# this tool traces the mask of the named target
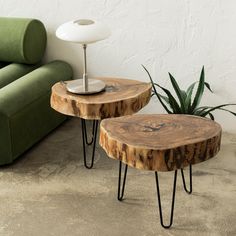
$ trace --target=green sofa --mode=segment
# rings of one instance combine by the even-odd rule
[[[46,46],[46,31],[44,25],[39,21],[34,19],[12,18],[8,18],[0,17],[0,165],[9,164],[60,124],[67,118],[50,108],[50,95],[52,85],[61,80],[68,80],[72,78],[72,69],[70,65],[62,61],[56,61],[43,65],[40,62],[44,54]]]

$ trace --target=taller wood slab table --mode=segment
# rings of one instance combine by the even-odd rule
[[[124,193],[127,170],[128,166],[143,170],[155,171],[155,175],[159,208],[160,220],[161,224],[164,228],[168,228],[172,225],[174,208],[177,172],[180,168],[184,187],[187,193],[191,194],[192,190],[192,165],[205,161],[215,156],[218,152],[220,148],[221,136],[221,128],[219,124],[209,119],[195,116],[167,114],[168,115],[139,115],[127,116],[123,118],[115,118],[103,120],[100,126],[100,144],[109,156],[120,161],[119,169],[118,190],[118,200],[122,201]],[[158,171],[175,171],[174,178],[172,201],[170,223],[166,226],[163,221],[158,176]],[[184,176],[183,167],[190,166],[190,190],[187,189]],[[121,191],[121,179],[122,163],[125,163],[125,169],[122,188]]]
[[[129,79],[117,78],[97,78],[105,82],[106,87],[103,92],[91,95],[79,95],[68,92],[65,85],[66,82],[61,83],[57,83],[52,87],[51,98],[51,107],[57,111],[64,114],[81,118],[82,126],[83,149],[84,161],[85,167],[89,169],[93,167],[95,153],[96,141],[99,120],[106,118],[117,117],[134,114],[144,107],[149,102],[151,95],[151,84]],[[93,122],[92,138],[89,142],[86,127],[86,120],[92,120]],[[89,165],[87,162],[86,153],[86,145],[93,145],[91,161]]]

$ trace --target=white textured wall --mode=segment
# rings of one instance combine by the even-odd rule
[[[63,59],[72,64],[77,76],[81,74],[82,66],[82,49],[77,45],[63,42],[55,38],[55,31],[58,25],[70,20],[80,18],[90,18],[103,21],[112,28],[112,36],[107,40],[91,45],[88,49],[88,58],[90,75],[109,76],[117,76],[138,79],[144,81],[148,79],[139,64],[144,64],[149,68],[154,78],[163,85],[169,86],[167,72],[171,72],[184,87],[199,78],[201,66],[205,65],[207,81],[211,84],[214,91],[214,95],[207,93],[204,98],[203,105],[210,105],[228,102],[236,102],[236,0],[109,0],[6,0],[0,0],[0,16],[16,16],[37,18],[44,22],[48,31],[48,46],[45,60]],[[226,131],[236,132],[236,118],[223,112],[218,112],[216,118]],[[163,112],[158,102],[153,101],[144,111],[149,112]],[[236,108],[232,108],[235,112]]]

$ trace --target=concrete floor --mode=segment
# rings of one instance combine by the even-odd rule
[[[94,169],[88,170],[83,167],[80,127],[79,119],[71,119],[20,158],[14,164],[1,168],[0,173],[0,236],[46,236],[50,235],[61,236],[72,236],[76,235],[87,236],[109,236],[128,235],[132,236],[171,235],[179,236],[189,235],[212,235],[217,236],[236,235],[236,135],[223,134],[222,148],[217,157],[193,167],[193,195],[188,195],[183,190],[180,172],[178,176],[173,228],[169,230],[163,229],[160,225],[154,176],[153,172],[141,171],[130,168],[126,185],[125,200],[121,203],[116,200],[118,169],[118,161],[107,158],[104,152],[97,146],[97,154]],[[160,173],[160,180],[164,213],[169,213],[170,201],[172,190],[173,173]]]

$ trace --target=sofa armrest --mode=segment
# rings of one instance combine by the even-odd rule
[[[40,67],[15,81],[1,89],[0,90],[0,114],[3,114],[10,118],[13,115],[17,112],[46,94],[48,94],[51,90],[52,85],[59,81],[64,80],[68,80],[72,78],[72,69],[70,65],[65,62],[61,61],[54,61]]]

